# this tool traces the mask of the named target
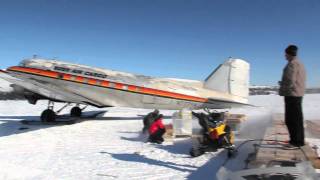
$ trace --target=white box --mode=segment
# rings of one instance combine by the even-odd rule
[[[179,136],[191,136],[192,134],[192,116],[185,112],[181,113],[182,112],[177,112],[175,113],[174,113],[172,118],[173,124],[173,135],[174,137]],[[190,113],[191,115],[191,110]]]

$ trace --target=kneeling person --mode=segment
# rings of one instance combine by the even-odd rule
[[[142,132],[144,133],[148,132],[147,131],[150,127],[152,123],[156,120],[159,115],[159,111],[160,110],[156,109],[154,111],[147,114],[143,119],[143,127]]]
[[[150,134],[149,138],[149,142],[151,142],[161,144],[164,140],[162,136],[163,136],[166,131],[165,127],[162,121],[163,116],[161,113],[156,120],[152,123],[149,129],[149,134]]]

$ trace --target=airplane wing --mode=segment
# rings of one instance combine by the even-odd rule
[[[103,106],[102,105],[90,99],[79,94],[73,93],[75,92],[70,92],[62,87],[55,86],[54,84],[50,84],[44,81],[39,80],[28,77],[17,75],[19,74],[11,74],[8,72],[4,70],[0,70],[0,78],[1,78],[11,83],[19,86],[29,91],[38,95],[40,95],[48,99],[53,100],[64,102],[67,102],[83,104],[87,104],[99,107]]]
[[[226,109],[238,107],[245,107],[243,106],[252,107],[257,107],[255,106],[250,104],[237,102],[233,101],[220,99],[208,98],[208,103],[215,105],[215,109]]]

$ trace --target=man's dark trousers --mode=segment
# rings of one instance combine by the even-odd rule
[[[302,102],[302,97],[285,96],[285,122],[287,126],[289,132],[290,138],[290,144],[297,146],[303,146],[304,144],[304,130],[303,121]]]

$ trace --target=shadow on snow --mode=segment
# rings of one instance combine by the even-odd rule
[[[138,117],[102,117],[103,115],[106,111],[88,111],[83,113],[84,117],[76,119],[76,120],[73,118],[67,115],[62,115],[57,117],[57,121],[56,122],[44,123],[40,121],[40,117],[38,116],[0,116],[0,137],[29,132],[38,130],[43,129],[59,126],[71,125],[76,123],[80,123],[84,121],[96,120],[99,121],[108,120],[106,121],[113,120],[142,120]]]
[[[144,163],[150,165],[160,166],[176,170],[186,172],[192,172],[193,170],[189,168],[197,168],[194,166],[186,165],[182,165],[170,162],[166,162],[158,160],[151,159],[139,154],[134,153],[132,154],[116,154],[105,152],[99,152],[102,154],[108,154],[112,156],[115,159],[123,161],[132,162]]]

